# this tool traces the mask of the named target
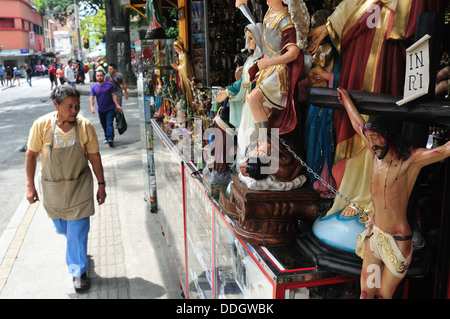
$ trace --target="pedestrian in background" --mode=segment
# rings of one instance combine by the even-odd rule
[[[0,67],[0,75],[1,85],[4,86],[5,76],[5,69],[1,64]]]
[[[113,85],[109,82],[105,82],[105,73],[103,68],[98,68],[96,71],[96,78],[97,82],[91,87],[90,100],[91,112],[95,113],[94,103],[97,98],[97,103],[100,122],[104,131],[105,138],[104,143],[108,143],[110,147],[114,147],[114,122],[116,107],[119,112],[122,112],[122,107],[119,105],[116,93]]]
[[[59,84],[63,85],[65,83],[64,76],[64,66],[62,63],[57,70],[56,73],[57,78],[58,78],[60,83]]]
[[[73,68],[72,69],[73,64],[73,60],[69,60],[68,65],[65,67],[64,72],[65,81],[70,85],[72,85],[75,89],[76,87],[75,78],[75,74]]]
[[[53,90],[53,86],[58,86],[57,81],[56,72],[56,68],[52,63],[48,71],[49,77],[51,84],[51,90]]]
[[[107,81],[113,84],[115,89],[115,92],[118,98],[119,105],[122,107],[122,86],[125,93],[125,99],[128,99],[128,94],[127,87],[126,83],[122,74],[117,71],[117,65],[113,63],[110,63],[108,67],[108,74],[105,75],[105,81]]]
[[[18,67],[14,67],[13,70],[13,78],[12,85],[13,83],[13,86],[16,81],[17,80],[19,87],[20,85],[20,73],[18,69],[16,68]]]
[[[12,87],[12,83],[13,71],[10,67],[11,66],[7,66],[6,69],[6,84],[8,87],[8,82],[10,87],[11,85]]]
[[[30,87],[32,86],[31,81],[33,73],[33,70],[29,64],[26,69],[26,80]]]
[[[125,93],[125,99],[128,99],[128,94],[127,87],[126,83],[122,74],[117,71],[117,65],[113,63],[110,63],[108,67],[108,72],[105,77],[105,81],[107,81],[113,84],[114,86],[115,92],[117,96],[119,105],[123,108],[122,99],[122,86]],[[116,125],[118,125],[117,113],[118,111],[117,109],[115,114],[116,122],[117,120]]]
[[[82,61],[77,60],[77,73],[76,80],[77,84],[84,84],[85,76],[84,65]]]
[[[88,161],[91,165],[98,182],[97,201],[99,205],[103,204],[106,198],[105,183],[97,136],[94,127],[90,121],[79,115],[80,107],[80,93],[70,85],[58,86],[52,91],[51,98],[56,111],[46,114],[36,120],[30,130],[25,164],[27,179],[27,199],[31,204],[40,200],[34,181],[38,156],[41,152],[41,179],[40,190],[43,205],[48,215],[52,219],[56,232],[65,236],[67,244],[66,251],[66,263],[69,271],[73,278],[74,287],[76,292],[81,292],[90,288],[90,281],[86,273],[88,264],[87,251],[87,243],[90,226],[90,216],[95,214],[94,199],[93,177]]]

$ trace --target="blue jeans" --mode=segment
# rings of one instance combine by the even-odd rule
[[[113,141],[114,139],[114,127],[115,109],[111,109],[113,110],[103,111],[98,111],[99,115],[100,122],[104,131],[105,140],[109,141]]]
[[[90,218],[87,217],[79,220],[67,221],[60,219],[52,219],[54,227],[57,233],[65,236],[67,241],[66,252],[66,263],[71,276],[78,277],[85,273],[87,269],[87,247],[88,235],[90,227]]]
[[[27,76],[26,79],[27,83],[31,86],[31,76]]]

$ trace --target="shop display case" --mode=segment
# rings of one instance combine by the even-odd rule
[[[155,175],[157,188],[157,209],[163,233],[176,269],[180,279],[180,283],[183,291],[186,291],[185,280],[181,279],[186,277],[186,253],[185,244],[186,240],[184,202],[182,196],[184,189],[182,174],[184,163],[181,153],[174,147],[167,147],[173,145],[167,136],[160,130],[159,126],[153,126],[154,136],[154,141],[153,145],[155,164],[158,168],[158,174]],[[174,140],[178,138],[175,134],[170,137]]]
[[[156,173],[157,203],[157,211],[170,253],[179,276],[180,286],[186,298],[219,299],[246,298],[270,299],[275,298],[338,298],[346,296],[359,297],[351,293],[358,278],[349,277],[319,269],[304,258],[296,245],[277,247],[254,246],[238,240],[233,233],[233,228],[236,221],[222,213],[216,200],[210,196],[202,181],[202,177],[191,159],[192,151],[185,142],[191,140],[188,130],[167,126],[152,119],[151,124],[153,131],[153,151]]]
[[[307,251],[310,247],[301,242],[305,226],[300,222],[301,234],[294,243],[286,246],[269,247],[248,244],[236,238],[233,231],[237,221],[222,212],[216,196],[210,196],[215,190],[204,182],[200,171],[208,164],[205,138],[202,134],[205,129],[214,125],[213,120],[219,104],[214,102],[214,94],[234,82],[235,57],[245,46],[244,29],[248,21],[235,6],[235,0],[185,0],[184,12],[189,21],[189,29],[185,38],[195,75],[193,90],[194,99],[190,106],[198,104],[202,112],[188,112],[182,117],[164,113],[165,107],[159,108],[160,94],[165,96],[163,103],[173,103],[180,100],[179,91],[177,98],[171,98],[167,80],[178,75],[171,65],[176,59],[173,47],[174,39],[142,40],[142,78],[139,91],[143,122],[141,121],[143,160],[145,172],[145,196],[153,212],[157,213],[168,248],[178,275],[182,293],[186,298],[221,299],[245,298],[260,299],[279,298],[319,299],[359,298],[359,267],[353,267],[351,272],[342,272],[342,258],[334,260],[334,254],[325,259],[323,254],[313,255],[317,251]],[[445,231],[449,226],[448,209],[449,187],[441,187],[445,190],[434,192],[434,211],[441,211],[441,226],[431,225],[429,235],[436,243],[436,275],[432,274],[425,278],[435,282],[434,292],[436,296],[448,295],[448,253],[445,247]],[[261,22],[267,9],[265,1],[248,1],[256,22]],[[447,186],[450,171],[446,160],[445,169],[441,168],[438,172],[446,172],[441,186]],[[408,293],[409,281],[405,279],[403,291],[404,298]],[[170,122],[171,118],[183,119],[182,126]],[[155,117],[156,109],[162,110]],[[326,266],[332,262],[333,267]],[[323,94],[315,94],[323,98]]]

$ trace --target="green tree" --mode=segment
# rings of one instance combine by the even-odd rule
[[[104,37],[106,33],[106,23],[105,10],[100,8],[96,13],[92,14],[85,14],[84,17],[80,22],[81,31],[80,32],[82,38],[89,38],[91,42],[91,47],[93,47],[93,44],[97,44],[103,41]]]
[[[34,0],[37,7],[37,11],[42,14],[50,14],[64,25],[69,17],[73,17],[73,10],[74,1],[76,1],[80,7],[80,11],[86,16],[95,15],[92,19],[102,19],[99,10],[104,10],[106,49],[106,58],[108,63],[116,63],[124,77],[127,84],[136,85],[136,78],[132,70],[131,61],[131,50],[129,30],[130,11],[122,5],[120,0]],[[111,26],[125,26],[125,32],[111,32]],[[91,38],[88,30],[83,29],[83,26],[80,22],[80,34]],[[88,23],[84,23],[85,28]]]
[[[37,12],[44,14],[50,14],[56,19],[63,25],[67,24],[67,19],[73,15],[73,10],[74,0],[34,0],[34,4],[35,4],[37,8]],[[83,11],[89,14],[95,13],[100,9],[104,8],[103,0],[75,0]]]

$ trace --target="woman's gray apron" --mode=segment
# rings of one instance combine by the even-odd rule
[[[78,127],[78,123],[75,124],[76,134],[76,140],[74,145],[63,148],[54,148],[53,146],[56,123],[56,115],[55,117],[46,162],[41,174],[41,187],[43,198],[43,203],[48,215],[51,219],[76,220],[90,216],[95,214],[93,191],[93,177],[86,158],[82,151],[79,140]]]

